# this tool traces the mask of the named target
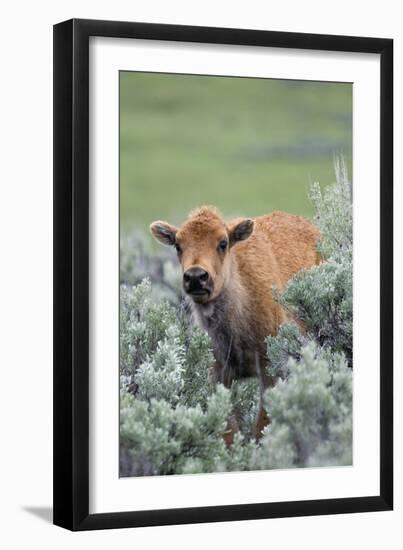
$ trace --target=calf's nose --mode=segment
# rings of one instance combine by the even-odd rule
[[[208,280],[209,276],[208,272],[203,269],[199,267],[192,267],[185,271],[183,275],[184,286],[186,290],[195,290],[202,289],[206,284]]]

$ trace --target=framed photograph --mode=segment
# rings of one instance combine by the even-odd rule
[[[390,510],[393,505],[393,280],[393,41],[386,39],[72,19],[54,26],[54,524],[73,530],[81,530]]]

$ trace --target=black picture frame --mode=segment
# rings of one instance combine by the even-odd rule
[[[54,524],[72,530],[83,530],[239,520],[391,510],[393,506],[393,230],[393,43],[392,39],[320,35],[223,28],[217,28],[72,19],[54,26]],[[89,513],[89,218],[89,42],[92,36],[303,49],[351,52],[376,53],[381,55],[380,198],[381,208],[380,336],[380,492],[372,496],[336,499],[248,504],[94,514]]]

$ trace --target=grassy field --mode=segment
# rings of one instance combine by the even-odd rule
[[[333,154],[344,154],[351,175],[352,139],[352,85],[272,80],[122,72],[120,76],[120,187],[121,223],[124,230],[133,227],[145,228],[156,218],[180,224],[189,210],[202,204],[215,204],[227,215],[257,216],[278,209],[309,216],[312,212],[306,193],[312,180],[327,184],[334,181]]]

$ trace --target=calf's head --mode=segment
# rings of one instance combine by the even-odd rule
[[[223,219],[220,213],[213,207],[203,207],[191,212],[185,223],[179,228],[162,221],[157,221],[151,224],[150,228],[154,237],[163,244],[175,247],[183,274],[183,289],[196,303],[206,303],[217,297],[230,281],[231,273],[231,249],[237,242],[245,240],[253,233],[254,221],[246,218],[227,223]]]

